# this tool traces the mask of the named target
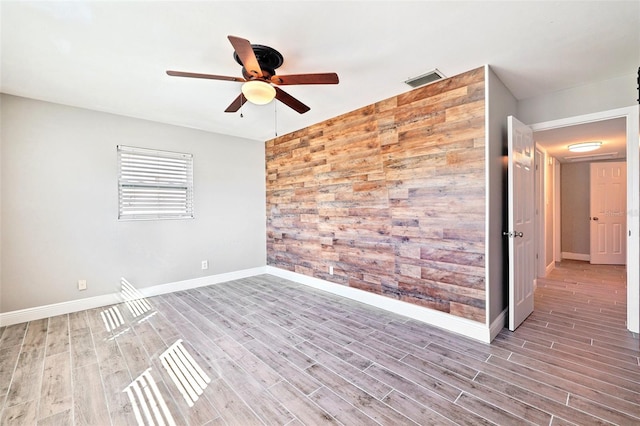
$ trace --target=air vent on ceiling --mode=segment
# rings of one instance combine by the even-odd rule
[[[422,75],[406,80],[405,83],[414,88],[415,88],[437,81],[445,78],[444,74],[443,74],[437,69],[428,72]]]
[[[567,162],[592,161],[609,159],[613,159],[618,157],[618,152],[611,152],[613,153],[597,154],[582,155],[574,156],[565,156],[564,159]]]

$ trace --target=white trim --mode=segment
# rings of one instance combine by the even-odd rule
[[[490,341],[493,341],[495,338],[506,325],[507,323],[508,308],[505,308],[498,316],[494,322],[490,326],[490,331],[489,329],[490,337]]]
[[[627,132],[627,211],[627,234],[628,232],[626,266],[627,274],[627,328],[634,333],[640,333],[640,222],[639,218],[640,214],[640,105],[635,105],[628,108],[626,128]]]
[[[545,277],[549,275],[555,268],[555,260],[546,265],[545,272]]]
[[[119,292],[103,295],[19,310],[4,313],[0,313],[0,327],[60,315],[107,306],[123,302]],[[144,297],[148,297],[205,286],[217,284],[238,279],[250,277],[265,273],[265,266],[214,275],[137,289]]]
[[[562,230],[561,215],[561,183],[560,162],[556,160],[554,163],[553,175],[554,189],[554,202],[553,206],[554,214],[554,239],[553,256],[555,261],[557,262],[561,261],[561,234]]]
[[[137,289],[144,297],[148,297],[201,287],[264,274],[269,274],[289,280],[392,312],[407,317],[471,338],[487,343],[491,342],[504,326],[507,309],[502,312],[489,328],[481,323],[376,294],[270,266],[254,268],[148,287]],[[121,296],[116,293],[3,313],[0,313],[0,326],[4,326],[116,304],[122,302]]]
[[[377,294],[327,281],[271,266],[266,266],[266,273],[344,297],[404,316],[468,337],[487,343],[491,341],[491,330],[485,324],[427,308]],[[500,317],[504,325],[503,313],[493,324],[499,324]]]
[[[61,315],[115,304],[121,302],[119,294],[115,293],[104,295],[91,297],[47,305],[0,313],[0,326],[5,326]]]
[[[627,275],[627,328],[631,331],[636,333],[640,332],[640,224],[639,216],[640,208],[640,140],[640,104],[632,106],[533,124],[529,126],[535,131],[547,130],[623,117],[626,121],[627,149],[626,148],[627,174],[627,227],[628,237],[626,265]]]
[[[561,256],[562,259],[584,261],[590,261],[590,254],[575,253],[569,252],[563,252],[562,251]]]
[[[490,138],[491,123],[490,120],[490,101],[489,97],[493,90],[490,85],[490,69],[489,64],[484,64],[484,70],[485,98],[484,122],[485,130],[485,150],[484,154],[485,165],[484,169],[485,177],[485,200],[491,200],[491,168],[488,163],[491,161]],[[490,202],[485,202],[485,257],[484,261],[485,273],[485,324],[489,324],[491,316],[491,302],[492,294],[490,290],[490,286],[491,278],[490,274],[491,270],[490,264],[491,256],[489,249],[491,246],[491,207]]]
[[[223,283],[226,282],[260,275],[266,273],[266,266],[236,271],[181,281],[137,289],[146,297],[150,297],[174,292]]]

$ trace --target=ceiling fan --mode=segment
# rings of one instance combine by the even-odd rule
[[[230,35],[228,38],[234,49],[234,58],[242,67],[242,77],[225,76],[168,70],[166,74],[173,76],[230,81],[243,83],[242,92],[227,108],[224,112],[237,112],[243,104],[247,101],[260,105],[268,103],[275,98],[301,114],[310,111],[309,107],[278,87],[282,85],[325,84],[338,84],[339,80],[336,73],[297,74],[285,75],[276,75],[275,70],[283,64],[283,56],[273,48],[267,46],[252,44],[246,39]]]

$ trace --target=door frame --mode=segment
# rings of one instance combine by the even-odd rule
[[[534,177],[535,183],[534,187],[535,199],[535,239],[536,265],[536,276],[537,278],[546,276],[547,272],[546,257],[546,237],[545,232],[547,224],[546,222],[545,199],[545,181],[546,153],[536,142],[535,147],[535,173]],[[535,133],[534,135],[534,143],[535,141]]]
[[[626,118],[626,151],[627,173],[627,255],[626,259],[627,283],[627,327],[631,332],[640,333],[640,268],[639,264],[640,256],[640,221],[639,217],[640,205],[640,105],[633,106],[538,123],[529,125],[533,131],[541,131],[618,118]]]

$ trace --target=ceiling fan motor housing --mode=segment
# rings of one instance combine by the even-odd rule
[[[253,44],[251,45],[259,65],[263,73],[263,77],[268,80],[269,79],[276,74],[274,70],[278,68],[284,63],[283,56],[278,51],[270,47],[262,45]],[[255,75],[248,72],[243,66],[242,71],[244,78],[248,80],[255,79]],[[234,59],[238,64],[243,65],[242,62],[236,52],[234,52]]]

